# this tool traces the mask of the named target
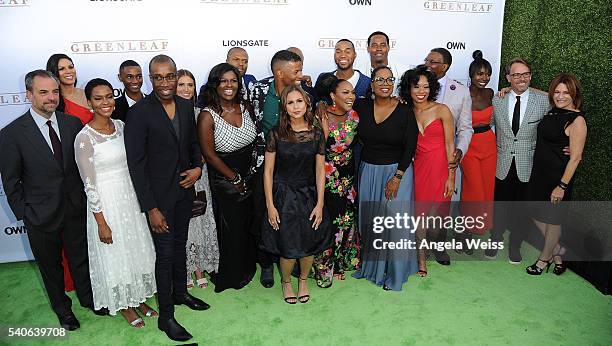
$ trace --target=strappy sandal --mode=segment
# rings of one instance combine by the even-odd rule
[[[422,277],[426,277],[428,273],[426,270],[422,270],[420,269],[415,273],[419,276]]]
[[[130,309],[133,309],[131,308],[121,311],[121,313],[122,315],[131,326],[135,328],[142,328],[146,325],[145,324],[142,318],[134,311],[137,317],[131,321],[129,321],[127,316],[125,315],[124,311],[126,312]]]
[[[298,301],[303,304],[307,303],[309,301],[310,297],[310,295],[308,294],[304,295],[302,295],[297,297]],[[306,282],[307,281],[307,277],[306,279],[302,279],[300,276],[297,280]],[[299,292],[299,289],[298,290]]]
[[[190,275],[187,280],[187,284],[186,285],[188,290],[192,289],[194,287],[194,283],[192,278],[191,277]]]
[[[208,281],[207,279],[203,277],[204,278],[197,279],[196,283],[200,288],[204,289],[208,287]]]
[[[141,304],[138,308],[139,311],[147,317],[152,318],[152,317],[154,318],[159,316],[158,312],[153,309],[147,305],[143,303],[141,303]],[[145,313],[142,308],[143,304],[147,309]]]
[[[287,284],[291,285],[291,281],[286,281],[288,282],[282,281],[282,289],[284,300],[287,303],[293,305],[297,303],[298,298],[299,297],[295,296],[284,297],[285,287],[284,285]]]

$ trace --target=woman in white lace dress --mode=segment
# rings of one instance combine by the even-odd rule
[[[111,315],[115,315],[118,310],[133,327],[143,327],[144,323],[134,308],[149,317],[157,317],[157,312],[144,303],[147,298],[151,297],[156,293],[155,270],[155,251],[145,215],[141,212],[128,170],[123,135],[124,123],[119,120],[112,120],[111,115],[114,108],[113,90],[110,83],[102,79],[94,79],[86,85],[85,92],[89,103],[94,112],[94,119],[83,128],[75,139],[75,158],[84,184],[88,202],[87,231],[90,276],[95,309],[108,308]]]
[[[205,163],[202,169],[202,173],[201,177],[195,184],[195,188],[197,193],[204,191],[207,202],[205,213],[201,216],[193,217],[190,221],[186,248],[187,258],[187,287],[191,289],[194,285],[192,275],[195,273],[197,285],[201,288],[206,288],[208,284],[207,280],[204,276],[204,272],[212,273],[217,272],[219,263],[219,252],[216,226],[212,208],[212,199],[208,176],[208,171]],[[195,103],[197,98],[195,78],[191,72],[185,69],[177,70],[177,96],[190,100]],[[194,112],[197,118],[200,111],[198,107],[194,107]]]

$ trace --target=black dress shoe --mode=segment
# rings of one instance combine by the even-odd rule
[[[261,268],[260,281],[261,285],[265,288],[270,288],[274,286],[274,279],[273,266],[270,266],[265,268],[263,267]]]
[[[69,331],[73,331],[79,328],[80,328],[80,324],[75,315],[71,312],[69,314],[62,316],[58,316],[58,317],[61,327]]]
[[[517,265],[521,263],[522,261],[522,257],[519,248],[513,247],[511,246],[509,250],[509,263],[515,265]]]
[[[438,264],[447,266],[451,264],[449,255],[448,254],[446,251],[441,251],[439,252],[435,252],[435,257]]]
[[[177,305],[185,305],[191,309],[194,310],[206,310],[210,308],[210,305],[206,303],[200,299],[193,296],[188,293],[181,297],[175,297],[174,300],[174,304]]]
[[[165,320],[160,319],[158,322],[158,328],[162,331],[164,331],[169,338],[175,341],[183,342],[191,339],[192,335],[188,332],[173,318]]]

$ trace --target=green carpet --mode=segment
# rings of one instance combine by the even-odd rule
[[[319,289],[310,281],[312,300],[306,304],[289,305],[282,302],[279,282],[271,289],[264,289],[256,280],[240,291],[231,290],[216,295],[210,287],[204,290],[195,287],[191,292],[212,305],[211,310],[198,312],[177,306],[176,318],[194,335],[193,343],[217,345],[264,345],[273,344],[296,345],[314,344],[321,345],[373,344],[380,345],[482,345],[486,344],[539,345],[609,345],[612,338],[612,297],[603,295],[590,284],[569,270],[559,278],[551,272],[535,278],[524,273],[525,265],[516,266],[500,261],[456,261],[448,268],[430,262],[428,278],[411,277],[401,292],[387,292],[365,280],[357,280],[349,277],[344,281],[336,281],[331,289]],[[0,327],[33,326],[58,326],[57,320],[49,306],[36,265],[31,262],[0,264],[0,304],[2,315]],[[155,320],[146,319],[147,326],[140,330],[129,327],[122,317],[99,317],[79,306],[74,294],[69,294],[73,300],[73,310],[81,323],[81,329],[62,339],[20,339],[0,337],[0,344],[140,345],[155,344],[173,344],[157,329]],[[523,262],[530,264],[536,255],[532,250]]]

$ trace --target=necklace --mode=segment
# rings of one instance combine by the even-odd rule
[[[235,107],[230,108],[226,108],[222,106],[221,107],[223,111],[228,113],[232,113],[236,110]]]

